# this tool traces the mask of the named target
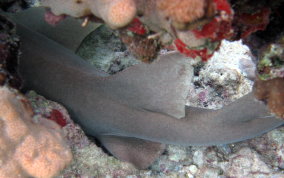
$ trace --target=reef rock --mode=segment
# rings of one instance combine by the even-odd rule
[[[255,71],[255,65],[251,54],[248,47],[242,44],[242,41],[237,41],[231,42],[224,40],[221,44],[220,49],[216,52],[208,62],[204,63],[198,63],[194,64],[194,88],[191,88],[188,97],[187,104],[191,106],[204,107],[213,108],[211,109],[221,108],[224,104],[228,104],[233,101],[250,92],[252,88],[253,83],[251,79],[255,77],[254,75]]]
[[[34,115],[29,103],[25,98],[13,90],[6,87],[0,87],[0,131],[1,131],[0,138],[0,178],[11,177],[53,177],[67,165],[71,162],[72,156],[69,148],[65,144],[62,136],[60,127],[57,124],[38,115]]]

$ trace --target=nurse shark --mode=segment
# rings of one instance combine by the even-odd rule
[[[80,125],[87,135],[96,137],[111,154],[121,160],[130,162],[140,169],[146,169],[163,151],[166,144],[171,144],[187,146],[194,145],[214,145],[231,143],[255,137],[283,124],[281,120],[271,114],[263,102],[255,100],[251,92],[234,102],[217,110],[205,109],[185,106],[186,99],[193,73],[193,69],[189,62],[189,59],[176,52],[161,55],[152,64],[138,64],[114,75],[110,75],[93,67],[74,53],[74,44],[69,41],[49,39],[53,28],[43,31],[36,28],[38,24],[27,23],[24,19],[28,18],[28,12],[25,18],[16,15],[12,17],[17,24],[17,31],[22,43],[19,69],[24,81],[24,88],[34,90],[48,98],[63,104],[68,110],[73,120]],[[69,34],[80,37],[80,31],[69,29]],[[66,35],[63,30],[59,30],[56,35]]]

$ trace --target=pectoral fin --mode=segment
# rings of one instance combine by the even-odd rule
[[[161,154],[164,150],[165,149],[165,145],[163,144],[130,137],[111,136],[107,135],[109,136],[100,136],[99,139],[105,148],[114,156],[120,160],[132,163],[133,165],[139,169],[145,169],[149,167]]]

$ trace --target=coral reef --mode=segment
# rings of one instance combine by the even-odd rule
[[[162,46],[171,43],[176,46],[177,50],[189,57],[201,59],[206,62],[218,48],[222,39],[228,38],[233,34],[231,29],[232,11],[229,4],[226,0],[222,1],[190,1],[192,0],[175,2],[169,1],[157,1],[149,0],[143,4],[140,0],[136,1],[138,9],[139,19],[152,31],[159,34],[160,40]],[[170,34],[170,39],[167,40],[166,44],[162,39],[165,33]],[[182,4],[188,5],[181,8]],[[193,7],[197,7],[194,10]],[[175,10],[177,7],[178,11]]]
[[[53,177],[67,165],[71,162],[72,158],[71,152],[65,143],[59,126],[53,122],[41,117],[40,115],[33,115],[33,112],[27,100],[16,92],[11,89],[4,87],[0,87],[0,116],[1,120],[0,124],[1,130],[1,135],[0,139],[1,145],[0,158],[1,162],[0,177],[26,177],[30,176],[35,177]]]
[[[203,1],[178,0],[179,4],[173,4],[177,1],[168,0],[146,1],[147,5],[142,1],[136,0],[136,5],[131,1],[110,1],[105,5],[98,1],[78,0],[68,4],[66,9],[62,8],[68,1],[42,0],[56,6],[50,6],[53,11],[60,11],[57,16],[51,13],[46,16],[52,23],[56,23],[65,15],[58,15],[75,7],[75,11],[69,14],[78,17],[88,17],[92,14],[102,19],[113,28],[125,27],[120,35],[122,40],[133,54],[141,58],[145,62],[151,62],[160,48],[173,43],[178,50],[188,56],[206,61],[212,57],[211,61],[206,64],[200,63],[196,64],[195,90],[190,100],[195,97],[196,106],[200,106],[212,108],[228,103],[249,91],[252,83],[249,79],[254,79],[254,66],[252,61],[246,58],[251,55],[242,52],[244,60],[236,62],[230,58],[225,59],[220,56],[214,57],[213,53],[220,48],[220,39],[231,38],[235,39],[246,38],[246,42],[254,50],[263,46],[269,42],[273,42],[265,50],[257,51],[259,59],[258,68],[258,78],[255,84],[255,93],[257,98],[266,102],[271,110],[278,116],[283,118],[284,105],[283,96],[284,87],[283,74],[283,44],[275,43],[275,35],[279,28],[282,16],[275,15],[282,9],[274,6],[268,8],[264,8],[268,0],[260,1],[250,0],[252,5],[245,8],[249,1],[230,1],[235,11],[234,19],[232,23],[233,12],[227,0]],[[275,130],[261,137],[245,142],[215,147],[181,147],[169,145],[166,152],[151,168],[148,172],[138,171],[131,166],[106,155],[84,135],[80,128],[71,121],[65,110],[57,106],[49,108],[44,103],[38,113],[45,112],[44,116],[50,120],[56,121],[62,128],[74,154],[75,160],[71,166],[62,173],[63,177],[80,176],[145,176],[160,177],[169,176],[204,177],[208,176],[215,177],[221,176],[234,177],[283,177],[283,160],[283,127]],[[112,74],[122,70],[133,62],[126,61],[121,62],[121,58],[130,55],[122,44],[120,49],[113,49],[118,55],[109,57],[112,63],[103,63],[99,65],[105,67],[105,71]],[[0,61],[5,69],[0,71],[0,85],[10,84],[17,88],[20,84],[12,84],[15,79],[14,69],[8,71],[7,65]],[[12,46],[17,43],[17,39],[12,42],[2,35],[4,46]],[[219,57],[224,61],[219,63],[215,59]],[[181,4],[190,4],[190,8],[187,8]],[[138,18],[134,18],[137,6]],[[14,48],[6,48],[0,52],[7,51]],[[122,15],[117,13],[120,11],[128,13]],[[120,8],[130,9],[130,13]],[[162,38],[168,35],[165,43]],[[37,102],[39,97],[32,101]],[[275,51],[280,52],[275,56]],[[264,30],[261,34],[258,30]],[[9,54],[17,54],[17,51]],[[242,66],[243,70],[237,68]],[[235,30],[233,35],[232,28]]]
[[[86,177],[97,176],[108,176],[113,177],[117,176],[148,177],[163,177],[167,176],[192,177],[203,177],[207,175],[212,177],[223,176],[234,176],[238,177],[251,176],[283,176],[278,167],[282,166],[283,155],[282,151],[283,145],[283,129],[275,130],[257,139],[246,142],[215,147],[185,147],[169,145],[166,151],[154,165],[147,171],[139,171],[129,164],[116,160],[112,157],[110,157],[104,153],[93,143],[89,139],[78,126],[71,123],[69,117],[63,108],[49,101],[43,101],[43,98],[33,93],[28,94],[28,95],[36,113],[40,115],[41,111],[47,117],[52,116],[53,111],[57,110],[56,118],[65,118],[67,125],[62,127],[68,143],[72,149],[74,156],[74,161],[71,166],[64,170],[59,177],[86,176]],[[221,56],[232,54],[234,49],[243,49],[233,55],[241,55],[232,57],[232,59],[240,57],[248,60],[249,55],[247,50],[240,47],[240,42],[230,47],[225,41],[226,47],[220,47],[226,52],[216,57],[216,62],[213,57],[212,63],[208,63],[208,65],[215,63],[221,67],[225,62],[229,63],[231,60]],[[246,73],[237,69],[239,61],[231,63],[233,69],[223,71],[223,75],[229,78],[233,77],[232,82],[235,75],[227,75],[235,69],[237,75]],[[244,87],[233,94],[238,96],[247,91]],[[248,167],[243,167],[248,164],[253,165],[253,169]],[[227,85],[229,82],[220,82],[220,84]],[[216,67],[214,74],[220,69]],[[112,47],[113,51],[117,52],[116,48]],[[274,165],[273,170],[268,166]],[[267,145],[272,145],[272,148],[268,148]],[[259,153],[253,149],[258,146],[256,149]],[[262,157],[266,157],[264,162]],[[243,168],[247,171],[242,172]],[[244,82],[244,79],[238,82]],[[243,159],[247,157],[252,159]],[[264,170],[262,173],[258,170]],[[88,44],[93,46],[93,43]],[[200,99],[195,102],[200,102]],[[218,62],[217,59],[222,60]]]
[[[55,15],[61,15],[66,14],[75,17],[83,17],[93,15],[102,19],[112,28],[117,28],[122,27],[126,25],[131,22],[134,17],[136,13],[136,8],[135,3],[131,0],[83,0],[69,1],[63,0],[65,1],[59,0],[42,0],[41,2],[43,6],[50,7],[52,11]]]
[[[95,0],[97,1],[84,0],[74,1],[42,0],[42,5],[50,8],[57,15],[67,14],[76,17],[83,17],[89,20],[95,20],[91,15],[101,19],[111,27],[114,28],[130,27],[129,29],[140,35],[136,40],[136,35],[132,36],[126,33],[122,37],[127,43],[134,54],[142,58],[145,57],[145,53],[152,53],[147,58],[154,58],[159,48],[167,47],[169,45],[175,46],[176,49],[187,56],[207,61],[220,46],[220,41],[224,39],[237,40],[243,38],[253,51],[257,51],[260,47],[269,42],[275,42],[275,36],[283,31],[283,24],[282,26],[283,16],[280,12],[283,10],[283,0],[274,1],[266,0],[259,1],[255,0],[244,0],[240,1],[232,0],[180,0],[176,1],[172,0],[121,0],[109,1]],[[144,25],[133,26],[136,22],[138,18]],[[155,36],[155,46],[149,39],[153,40]],[[139,44],[135,41],[144,41]],[[147,48],[148,44],[152,47]],[[147,62],[152,60],[143,60]],[[125,40],[126,35],[128,40]]]
[[[244,42],[249,46],[252,52],[257,58],[257,79],[255,83],[255,92],[256,98],[266,102],[270,110],[279,117],[283,118],[283,79],[284,75],[283,44],[283,32],[284,28],[283,23],[283,13],[279,13],[283,10],[284,4],[284,0],[274,1],[265,0],[261,1],[252,0],[248,1],[232,1],[236,13],[235,15],[233,24],[235,33],[234,39],[244,38]]]
[[[177,49],[179,51],[187,56],[194,58],[200,58],[204,61],[208,60],[218,48],[220,44],[220,40],[228,38],[232,35],[231,23],[232,17],[232,11],[227,1],[207,1],[206,8],[201,6],[200,9],[205,11],[203,16],[183,28],[181,31],[179,27],[184,25],[175,25],[178,26],[174,29],[167,27],[169,24],[169,22],[163,22],[165,17],[161,16],[157,25],[165,29],[172,34],[173,38],[173,42]],[[183,8],[189,8],[190,10],[191,6],[187,6]],[[156,20],[150,17],[150,22],[154,20]],[[185,15],[180,13],[179,13],[179,16]],[[191,1],[196,3],[198,1]],[[191,36],[189,38],[185,36]]]
[[[172,43],[177,46],[177,49],[188,56],[195,58],[200,56],[204,61],[211,57],[214,51],[218,49],[221,40],[225,38],[229,38],[232,34],[231,26],[232,14],[231,8],[227,0],[221,0],[209,1],[183,0],[175,1],[169,0],[165,1],[159,0],[160,1],[149,0],[145,1],[137,0],[127,0],[105,1],[100,0],[92,1],[88,0],[71,2],[54,0],[42,0],[42,5],[50,8],[55,15],[62,15],[66,14],[75,17],[85,17],[88,19],[95,19],[88,16],[95,16],[101,19],[111,27],[116,28],[127,27],[139,33],[138,39],[129,37],[125,40],[126,34],[122,35],[123,39],[132,51],[144,61],[149,62],[155,57],[160,45],[163,46]],[[148,30],[141,29],[131,27],[138,19],[146,26]],[[171,36],[166,41],[162,40],[164,36]],[[145,61],[145,53],[151,53],[152,55],[147,56]],[[158,43],[153,42],[153,35]],[[192,36],[188,39],[184,39],[185,36]],[[138,43],[135,41],[143,41]],[[146,47],[150,45],[150,49]],[[59,17],[53,19],[59,19]]]
[[[279,117],[283,119],[284,119],[284,78],[273,78],[275,79],[266,80],[264,81],[259,79],[255,81],[254,92],[257,99],[261,100],[266,102],[268,107],[271,111],[273,113],[274,113]]]

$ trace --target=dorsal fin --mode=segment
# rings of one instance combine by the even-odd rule
[[[104,86],[104,90],[108,93],[108,96],[122,103],[138,109],[143,109],[155,112],[163,113],[177,118],[181,118],[185,116],[185,108],[186,98],[192,81],[193,69],[189,62],[189,59],[178,53],[172,51],[172,53],[161,55],[157,60],[150,64],[140,64],[129,68],[119,73],[108,78],[102,82],[102,86]]]

